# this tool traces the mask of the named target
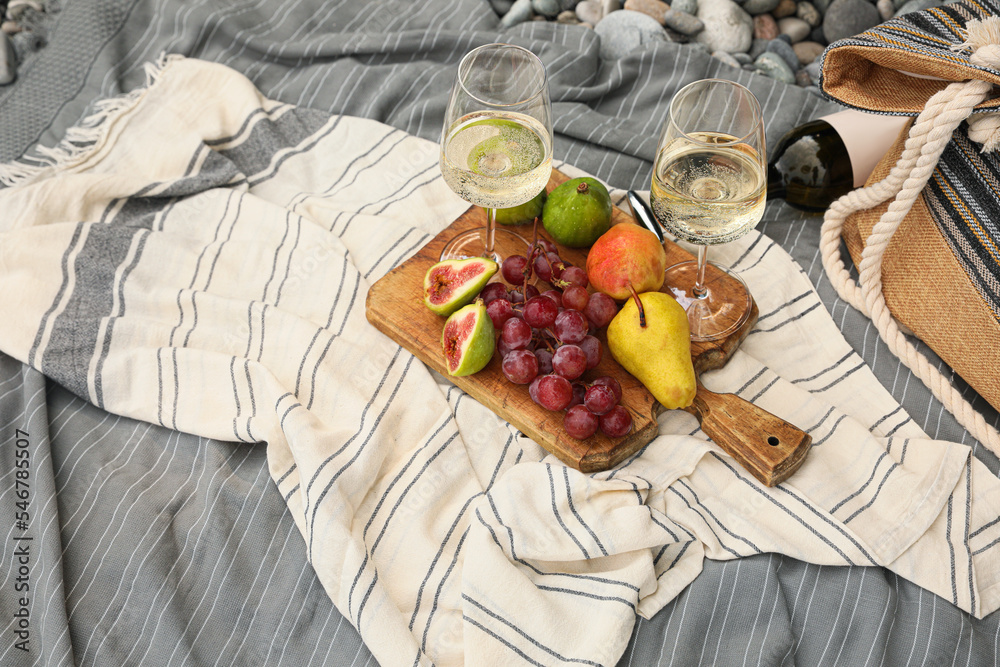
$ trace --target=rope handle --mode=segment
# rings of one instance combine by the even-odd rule
[[[840,297],[872,319],[881,337],[890,349],[929,389],[962,426],[994,453],[1000,454],[1000,435],[948,380],[907,338],[886,304],[882,284],[882,263],[890,240],[926,185],[955,130],[991,92],[992,84],[981,79],[951,84],[931,97],[911,127],[902,154],[884,180],[846,194],[832,204],[825,215],[821,233],[820,247],[824,268]],[[859,267],[859,281],[851,279],[840,254],[840,240],[844,223],[850,214],[875,207],[891,199],[890,203],[866,241]],[[1000,69],[1000,17],[990,17],[984,20],[967,22],[967,40],[956,49],[973,48],[970,62]],[[969,119],[969,137],[989,151],[1000,145],[1000,114],[988,113]]]

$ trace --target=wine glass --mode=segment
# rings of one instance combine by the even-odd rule
[[[552,145],[551,107],[544,65],[531,51],[511,44],[488,44],[470,51],[461,61],[445,115],[441,143],[440,163],[444,180],[462,199],[486,209],[487,227],[468,230],[450,240],[442,251],[441,259],[485,256],[500,262],[502,257],[527,253],[527,241],[508,229],[496,229],[496,209],[515,207],[530,201],[544,189],[551,177]]]
[[[735,274],[707,259],[707,246],[729,242],[742,236],[757,225],[763,214],[766,195],[766,176],[765,139],[760,105],[750,90],[735,82],[707,78],[689,84],[676,93],[671,102],[658,145],[654,163],[650,198],[655,217],[664,228],[680,239],[698,246],[697,259],[679,263],[666,269],[665,284],[687,310],[692,341],[706,341],[719,339],[738,329],[749,317],[752,300],[745,283]]]

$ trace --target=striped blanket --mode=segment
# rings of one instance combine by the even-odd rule
[[[692,417],[680,411],[663,413],[659,436],[636,457],[612,471],[587,476],[566,467],[372,328],[363,316],[366,289],[467,208],[440,179],[436,145],[374,121],[330,114],[267,100],[245,77],[221,65],[174,56],[150,67],[148,86],[104,103],[52,153],[53,165],[6,165],[4,175],[18,184],[0,192],[0,312],[20,314],[0,322],[0,348],[107,411],[210,438],[266,443],[269,472],[296,523],[320,582],[382,665],[614,664],[624,652],[637,614],[649,618],[694,580],[706,558],[724,560],[778,552],[817,564],[882,565],[980,618],[1000,605],[1000,481],[962,445],[929,439],[886,392],[841,336],[801,269],[774,243],[756,232],[719,250],[717,258],[739,270],[758,300],[761,320],[727,367],[702,378],[710,390],[735,392],[811,432],[815,444],[803,467],[781,487],[765,489],[702,435]]]

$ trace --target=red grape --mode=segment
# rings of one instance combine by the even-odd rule
[[[551,267],[551,275],[555,278],[560,278],[564,269],[566,268],[566,264],[562,260],[556,252],[551,251],[545,254]]]
[[[552,326],[558,314],[558,306],[549,298],[540,295],[530,299],[525,303],[522,316],[526,323],[534,328],[541,329]]]
[[[487,313],[491,319],[495,329],[500,330],[504,323],[514,315],[514,311],[511,302],[504,298],[496,298],[487,305]]]
[[[535,379],[530,382],[528,389],[529,395],[533,402],[539,405],[538,391],[538,387],[541,381],[544,376],[539,374]]]
[[[542,281],[551,282],[553,275],[553,270],[548,259],[547,260],[548,255],[544,253],[539,255],[534,259],[533,268],[535,273]]]
[[[591,335],[587,335],[578,345],[584,351],[587,360],[586,365],[587,370],[595,368],[600,362],[603,356],[603,349],[600,340]]]
[[[573,390],[573,398],[567,408],[577,405],[583,404],[587,387],[583,382],[575,382],[572,384]]]
[[[518,317],[512,317],[505,322],[502,327],[501,338],[511,350],[523,349],[527,347],[532,338],[532,331],[530,326],[522,319]]]
[[[576,405],[568,409],[564,417],[564,428],[569,435],[575,439],[582,440],[592,436],[597,430],[599,423],[598,417],[595,415],[583,405]]]
[[[548,349],[542,348],[535,351],[535,355],[538,360],[539,374],[543,375],[548,374],[553,372],[552,365],[552,358],[553,354]]]
[[[599,425],[602,432],[609,437],[620,437],[626,435],[632,429],[632,418],[629,412],[621,405],[617,405],[607,413],[599,417]]]
[[[488,306],[493,300],[500,298],[507,299],[507,288],[502,282],[494,282],[486,285],[481,291],[479,295],[483,300],[484,304]]]
[[[587,370],[587,359],[586,355],[582,349],[576,345],[569,344],[560,346],[555,352],[552,359],[553,370],[559,375],[571,380],[578,378]]]
[[[565,288],[562,294],[562,304],[565,308],[580,311],[584,311],[589,301],[590,295],[586,288],[576,285],[571,285]]]
[[[616,404],[620,402],[622,397],[622,390],[618,380],[610,376],[602,376],[595,379],[590,383],[593,385],[602,385],[611,389],[614,395]]]
[[[518,384],[528,384],[537,376],[539,365],[534,353],[523,349],[519,349],[511,352],[504,357],[501,367],[503,373],[506,378],[513,383]]]
[[[583,268],[576,266],[567,266],[563,271],[560,277],[560,279],[572,285],[578,286],[586,288],[589,283],[587,273]]]
[[[540,406],[555,411],[561,411],[569,404],[573,397],[573,389],[571,383],[565,378],[558,375],[550,374],[541,376],[536,392]]]
[[[541,237],[537,239],[538,245],[542,248],[544,252],[550,252],[557,253],[557,246],[551,241],[545,238]]]
[[[549,289],[541,292],[541,296],[547,297],[554,301],[558,307],[562,307],[562,294],[559,290],[553,289]]]
[[[618,306],[612,298],[605,294],[600,292],[596,292],[590,296],[589,300],[583,310],[589,320],[599,327],[603,327],[607,326],[618,312]]]
[[[568,344],[580,343],[587,334],[588,328],[586,317],[580,311],[572,310],[564,310],[558,314],[553,326],[553,332],[561,343]]]
[[[617,402],[611,389],[603,385],[592,385],[587,389],[584,401],[584,405],[596,415],[603,415],[615,407]]]
[[[501,267],[502,278],[512,285],[521,285],[524,280],[524,270],[527,265],[527,258],[520,255],[511,255],[503,260]]]

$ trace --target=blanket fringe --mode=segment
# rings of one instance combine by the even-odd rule
[[[32,150],[33,154],[26,154],[14,161],[0,165],[0,183],[4,186],[22,185],[54,170],[70,168],[84,161],[103,144],[108,131],[115,121],[134,107],[144,95],[162,76],[171,63],[184,59],[183,55],[162,53],[156,60],[144,64],[145,84],[133,90],[119,96],[94,102],[80,121],[66,131],[62,140],[55,147],[35,146]]]

